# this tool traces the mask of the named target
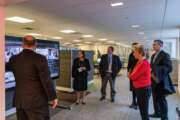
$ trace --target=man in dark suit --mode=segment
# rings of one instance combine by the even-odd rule
[[[49,114],[48,101],[51,101],[52,106],[54,109],[57,105],[57,98],[54,86],[53,85],[50,75],[50,73],[47,62],[46,57],[36,53],[34,51],[36,47],[36,39],[32,36],[25,36],[23,39],[23,51],[19,54],[11,57],[9,61],[6,65],[6,71],[12,71],[15,77],[16,84],[15,91],[15,97],[14,101],[17,112],[17,119],[20,120],[48,120],[50,119]]]
[[[108,53],[104,55],[102,55],[99,67],[100,75],[101,73],[102,82],[102,86],[101,90],[102,98],[101,96],[100,101],[104,100],[106,97],[106,87],[109,80],[111,91],[111,102],[114,102],[115,100],[115,93],[116,95],[115,86],[115,79],[120,70],[122,66],[120,59],[118,56],[113,54],[114,49],[111,45],[109,48],[108,46]]]
[[[159,40],[154,40],[153,47],[153,48],[155,52],[152,56],[151,59],[151,66],[152,72],[151,70],[152,84],[153,101],[154,107],[154,114],[150,115],[150,117],[160,117],[161,119],[162,120],[168,120],[168,107],[167,103],[166,96],[175,92],[174,85],[173,87],[172,82],[169,74],[172,72],[172,62],[171,62],[169,54],[168,54],[162,50],[163,45],[163,41]]]
[[[136,42],[134,43],[132,43],[132,51],[129,56],[127,70],[128,74],[130,74],[133,70],[138,60],[136,59],[135,58],[133,54],[134,54],[134,49],[137,44],[138,46],[138,43]],[[132,108],[137,109],[137,99],[134,89],[131,79],[130,82],[130,91],[132,91],[132,104],[128,107]]]

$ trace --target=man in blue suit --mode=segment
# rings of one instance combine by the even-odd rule
[[[101,75],[102,81],[102,86],[101,91],[102,97],[101,95],[100,101],[104,100],[106,97],[106,87],[109,80],[111,91],[111,102],[114,102],[115,100],[115,93],[116,95],[115,86],[115,79],[120,70],[122,66],[122,64],[120,60],[119,56],[113,54],[114,50],[114,49],[111,45],[109,48],[108,46],[108,50],[107,54],[103,55],[102,55],[99,67],[99,70]]]

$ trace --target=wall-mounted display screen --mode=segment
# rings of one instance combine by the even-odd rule
[[[37,43],[37,45],[36,52],[42,55],[46,56],[46,57],[48,61],[48,65],[50,69],[52,79],[53,78],[58,78],[59,76],[59,46],[59,42],[57,41],[38,40]],[[5,61],[8,62],[11,56],[18,54],[22,51],[22,38],[18,37],[6,36],[5,51]],[[10,82],[14,81],[14,77],[12,72],[6,72],[5,75],[5,82]]]

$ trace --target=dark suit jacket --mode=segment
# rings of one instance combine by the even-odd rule
[[[122,64],[119,57],[115,55],[113,55],[112,58],[112,72],[113,78],[114,80],[120,70],[122,66]],[[106,54],[102,56],[101,59],[99,66],[99,70],[102,78],[105,77],[106,74],[108,70],[108,65],[109,67],[108,62],[108,54]]]
[[[161,52],[160,50],[160,52],[156,58],[154,62],[153,61],[155,54],[152,55],[151,60],[151,65],[152,73],[157,77],[158,81],[156,82],[154,82],[153,78],[152,81],[152,85],[155,89],[156,88],[162,92],[162,93],[167,94],[171,94],[175,92],[175,90],[171,80],[170,75],[169,75],[173,68],[172,67],[172,63],[170,59],[170,57],[167,53],[162,50]]]
[[[131,52],[131,54],[129,56],[127,70],[129,72],[131,72],[134,68],[138,60],[136,59],[135,58],[133,54],[133,52]]]
[[[19,54],[11,57],[8,63],[6,63],[6,71],[12,71],[15,77],[16,84],[15,91],[15,106],[18,108],[29,109],[43,106],[48,105],[48,101],[54,100],[56,97],[56,93],[50,76],[50,72],[48,66],[47,60],[46,60],[45,56],[40,55],[30,50],[25,49]]]
[[[131,54],[129,56],[127,70],[128,72],[132,72],[138,60],[136,59],[135,58],[133,54],[133,52],[131,52]],[[134,88],[132,82],[130,80],[130,90],[131,92]]]

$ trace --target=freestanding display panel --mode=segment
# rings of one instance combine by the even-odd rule
[[[47,60],[48,60],[48,64],[50,71],[52,79],[56,79],[59,78],[60,73],[59,64],[60,64],[59,57],[59,42],[57,41],[38,40],[37,40],[37,47],[35,51],[36,52],[42,55],[46,56]],[[5,72],[5,77],[6,95],[6,116],[7,116],[14,113],[16,111],[14,107],[13,107],[14,89],[16,85],[14,76],[12,72]],[[18,54],[23,50],[21,46],[22,46],[22,38],[20,37],[6,36],[5,41],[5,61],[8,62],[11,57],[12,56]]]

